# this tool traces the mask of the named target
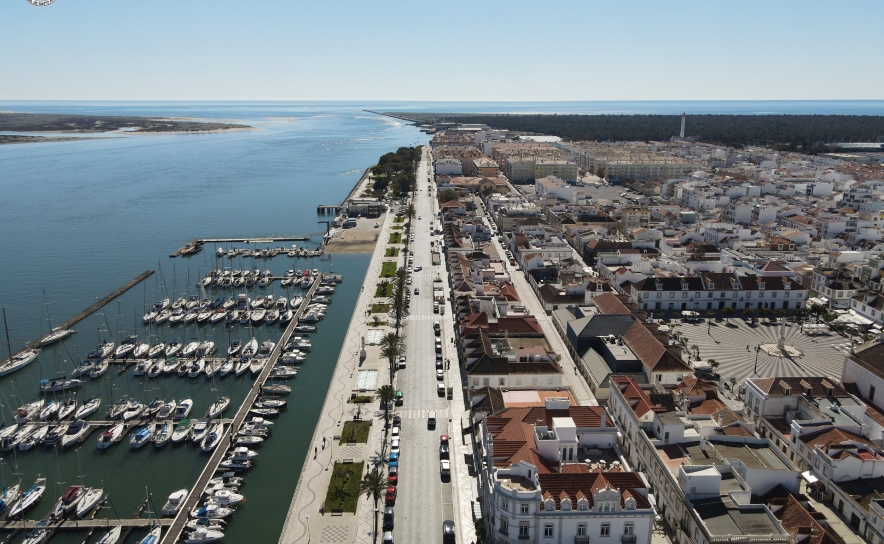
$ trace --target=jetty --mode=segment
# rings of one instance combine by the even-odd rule
[[[267,363],[253,384],[250,391],[232,419],[232,424],[230,429],[231,437],[242,426],[250,410],[260,393],[262,387],[268,379],[285,345],[298,325],[299,320],[322,281],[322,274],[318,274],[306,296],[304,303],[300,306],[271,353]],[[169,529],[163,537],[161,542],[165,544],[172,544],[178,541],[184,531],[188,518],[189,512],[197,506],[210,479],[214,477],[219,465],[227,453],[228,449],[223,442],[213,451],[208,462],[196,482],[190,489],[189,495]]]
[[[292,241],[310,241],[313,235],[280,235],[278,236],[247,238],[240,237],[234,238],[199,238],[189,241],[186,245],[171,253],[169,257],[174,258],[180,255],[187,255],[196,253],[200,251],[205,243],[242,243],[246,244],[255,243],[268,243]]]

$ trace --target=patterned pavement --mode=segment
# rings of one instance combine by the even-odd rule
[[[680,331],[688,340],[683,357],[687,359],[688,350],[693,344],[698,346],[701,360],[714,359],[721,364],[717,371],[725,382],[734,376],[738,383],[753,377],[795,376],[827,376],[839,379],[844,356],[850,350],[850,339],[833,332],[811,336],[802,333],[798,324],[787,324],[785,331],[786,344],[793,346],[801,352],[801,356],[791,359],[769,356],[763,350],[757,354],[757,375],[753,372],[756,358],[755,346],[762,344],[777,344],[780,328],[779,324],[758,323],[755,327],[748,326],[742,319],[731,318],[729,327],[722,321],[709,327],[707,323],[675,323],[672,332]]]

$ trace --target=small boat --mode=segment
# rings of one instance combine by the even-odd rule
[[[35,527],[26,534],[22,544],[42,544],[46,542],[50,534],[50,529],[48,528],[49,520],[41,520]]]
[[[175,413],[177,407],[177,403],[174,399],[165,403],[156,413],[155,419],[159,421],[166,420],[172,418]]]
[[[272,341],[266,341],[261,344],[256,357],[263,358],[269,358],[276,344]]]
[[[122,415],[123,421],[129,421],[138,417],[144,413],[146,409],[146,405],[136,401],[132,401],[126,411],[124,411]]]
[[[106,533],[103,536],[96,544],[116,544],[118,543],[122,533],[122,525],[118,525],[113,527]]]
[[[199,376],[205,369],[205,359],[197,359],[188,369],[188,373],[187,373],[190,378],[195,378]]]
[[[267,359],[263,358],[255,358],[251,360],[250,365],[250,369],[253,375],[258,375],[263,369],[267,362]]]
[[[189,358],[194,356],[201,343],[196,341],[192,341],[185,346],[182,351],[182,357]]]
[[[15,519],[22,516],[22,514],[35,505],[44,495],[46,488],[46,479],[38,476],[34,484],[29,490],[22,494],[21,499],[13,506],[8,515],[8,519]]]
[[[200,508],[191,510],[190,517],[195,518],[222,519],[228,517],[234,513],[234,509],[223,507],[217,504],[209,504]]]
[[[168,375],[176,372],[179,368],[182,363],[182,360],[175,357],[171,357],[173,358],[166,359],[163,368],[163,373]]]
[[[63,379],[40,380],[39,385],[39,389],[41,393],[48,393],[62,391],[75,388],[80,386],[84,383],[83,380],[77,378],[67,379]]]
[[[61,405],[58,401],[52,401],[42,409],[39,414],[39,420],[46,421],[54,418],[58,413],[60,409]]]
[[[224,459],[219,465],[219,469],[229,470],[234,471],[242,471],[250,469],[253,465],[252,461],[246,460],[240,461],[236,461],[228,459]]]
[[[132,356],[137,359],[142,358],[149,352],[151,348],[150,344],[143,342],[138,342],[132,351]]]
[[[162,526],[160,525],[152,527],[147,536],[138,542],[140,544],[159,544],[161,536],[162,530]]]
[[[284,325],[288,324],[292,320],[294,316],[294,312],[290,309],[289,309],[282,312],[279,317],[279,321],[280,325]]]
[[[178,490],[177,490],[170,494],[167,501],[162,509],[162,515],[172,517],[176,516],[184,504],[189,492],[188,488],[183,488]]]
[[[222,530],[227,523],[221,519],[198,518],[189,520],[184,526],[188,529],[195,530],[201,527],[212,530]]]
[[[90,432],[91,426],[90,424],[82,420],[75,420],[70,426],[62,437],[61,441],[62,447],[67,447],[79,443]]]
[[[71,485],[58,501],[52,511],[50,519],[55,520],[60,520],[67,516],[71,511],[75,509],[78,503],[82,498],[86,490],[82,485]]]
[[[173,444],[181,443],[189,438],[193,430],[193,423],[187,419],[182,419],[176,426],[171,436],[171,440]]]
[[[228,457],[233,460],[248,460],[253,459],[258,456],[258,453],[245,447],[235,447],[232,451],[228,453]]]
[[[206,414],[206,418],[213,419],[220,416],[229,405],[231,401],[230,396],[222,396],[215,401],[209,408]]]
[[[97,445],[99,449],[105,449],[117,442],[121,440],[125,432],[125,425],[122,423],[116,423],[108,429],[102,432],[97,439]]]
[[[201,419],[196,422],[193,427],[193,431],[191,437],[191,441],[198,443],[201,443],[209,433],[211,429],[211,424],[209,420],[205,419]]]
[[[235,357],[242,349],[242,345],[240,339],[234,339],[231,344],[227,351],[228,357]]]
[[[134,334],[126,338],[116,350],[115,354],[115,358],[120,359],[126,358],[132,351],[136,347],[137,338]]]
[[[78,405],[76,397],[70,397],[62,403],[58,412],[58,419],[63,420],[67,418],[73,414],[77,409]]]
[[[235,376],[239,376],[246,372],[250,369],[250,361],[247,359],[243,359],[237,363],[235,369]]]
[[[40,399],[40,400],[25,404],[18,408],[14,413],[15,421],[18,422],[24,422],[33,420],[38,418],[45,403],[45,399]]]
[[[286,406],[287,402],[286,400],[278,399],[265,399],[259,398],[255,405],[256,407],[263,408],[282,408]]]
[[[150,378],[156,378],[162,374],[165,364],[165,359],[158,359],[151,364],[147,372],[147,376]]]
[[[164,342],[160,342],[150,347],[147,353],[147,358],[152,359],[157,358],[165,352],[166,346]]]
[[[76,368],[72,371],[71,376],[76,378],[84,375],[88,375],[94,367],[96,360],[92,359],[87,359],[79,364]]]
[[[140,376],[145,375],[150,368],[152,363],[149,359],[144,359],[137,362],[134,369],[134,376]]]
[[[232,472],[225,472],[220,477],[216,477],[209,480],[208,486],[212,488],[224,487],[237,488],[245,483],[245,479],[234,475],[236,474]]]
[[[21,451],[27,451],[36,445],[40,444],[49,432],[49,425],[41,425],[20,442],[18,448]]]
[[[101,403],[101,399],[99,395],[95,395],[84,402],[74,413],[74,419],[77,420],[83,419],[96,412],[100,407]]]
[[[303,333],[312,333],[317,331],[316,327],[311,325],[300,325],[295,327],[294,331],[296,332]]]
[[[219,359],[215,359],[205,365],[205,373],[207,378],[210,378],[217,373],[220,369],[224,362]]]
[[[124,397],[113,406],[110,410],[108,414],[109,419],[116,419],[122,417],[123,413],[127,410],[132,402],[129,398]]]
[[[89,515],[105,498],[105,491],[101,488],[88,488],[84,493],[76,508],[75,516],[79,519],[81,519]]]
[[[268,385],[261,386],[261,393],[278,394],[289,394],[291,391],[291,387],[285,385],[279,384],[272,384]]]
[[[240,446],[256,446],[261,444],[264,440],[263,436],[250,435],[248,436],[238,436],[235,441],[235,445]]]
[[[187,418],[193,406],[193,402],[192,399],[185,399],[180,401],[175,409],[173,419],[177,420],[181,420]]]
[[[156,424],[151,423],[140,427],[136,433],[132,437],[129,444],[131,449],[139,449],[151,441],[156,430]]]
[[[174,358],[180,351],[182,349],[182,345],[177,338],[170,342],[166,349],[166,354],[167,360],[170,358]]]
[[[289,366],[281,365],[274,367],[271,371],[270,378],[277,379],[287,379],[294,378],[298,373],[300,369],[292,367]]]
[[[255,324],[260,323],[264,320],[266,313],[266,309],[261,308],[251,310],[251,321]]]
[[[203,341],[199,346],[196,353],[196,357],[208,357],[212,355],[216,351],[214,342],[210,341]]]
[[[107,371],[109,367],[109,363],[106,359],[102,359],[95,364],[89,375],[91,378],[95,379],[103,375]]]
[[[235,370],[235,363],[233,359],[226,359],[222,364],[219,369],[218,374],[223,377],[229,374]]]
[[[209,503],[213,503],[225,506],[233,506],[246,501],[244,496],[229,489],[217,489],[219,490],[214,490],[209,494],[208,499]]]
[[[258,350],[258,344],[257,339],[253,338],[252,337],[242,350],[242,358],[247,359],[253,357],[257,354]]]
[[[173,432],[173,425],[167,422],[162,425],[156,432],[153,437],[153,442],[156,447],[162,447],[166,445],[171,439]]]
[[[47,434],[43,440],[43,444],[47,446],[52,446],[61,442],[62,438],[67,432],[71,425],[69,422],[63,422],[58,425],[53,427]]]
[[[222,423],[218,423],[214,425],[201,444],[202,451],[209,452],[215,449],[220,444],[224,437],[226,425]]]

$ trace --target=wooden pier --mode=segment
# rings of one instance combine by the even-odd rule
[[[341,210],[343,206],[339,205],[338,206],[328,205],[317,205],[317,214],[327,214],[329,213],[336,214]]]
[[[184,246],[173,252],[168,257],[173,258],[183,255],[195,254],[202,250],[204,244],[209,243],[213,243],[217,244],[222,243],[241,243],[245,244],[258,243],[269,243],[291,241],[307,241],[311,240],[312,236],[295,235],[282,235],[276,236],[249,238],[200,238],[192,240]]]
[[[320,273],[316,278],[306,296],[304,301],[286,328],[276,345],[262,371],[254,382],[250,391],[233,418],[229,432],[233,435],[243,424],[250,410],[260,393],[261,388],[268,379],[286,343],[299,323],[300,318],[321,283],[322,277]],[[191,489],[186,500],[171,526],[164,536],[161,542],[167,544],[173,544],[177,542],[184,531],[189,512],[197,506],[210,479],[214,477],[220,463],[227,454],[228,449],[222,441],[213,452],[207,464],[196,482]]]

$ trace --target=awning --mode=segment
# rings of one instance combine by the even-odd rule
[[[817,483],[818,479],[818,478],[813,475],[810,470],[803,472],[801,475],[804,480],[809,484]]]

